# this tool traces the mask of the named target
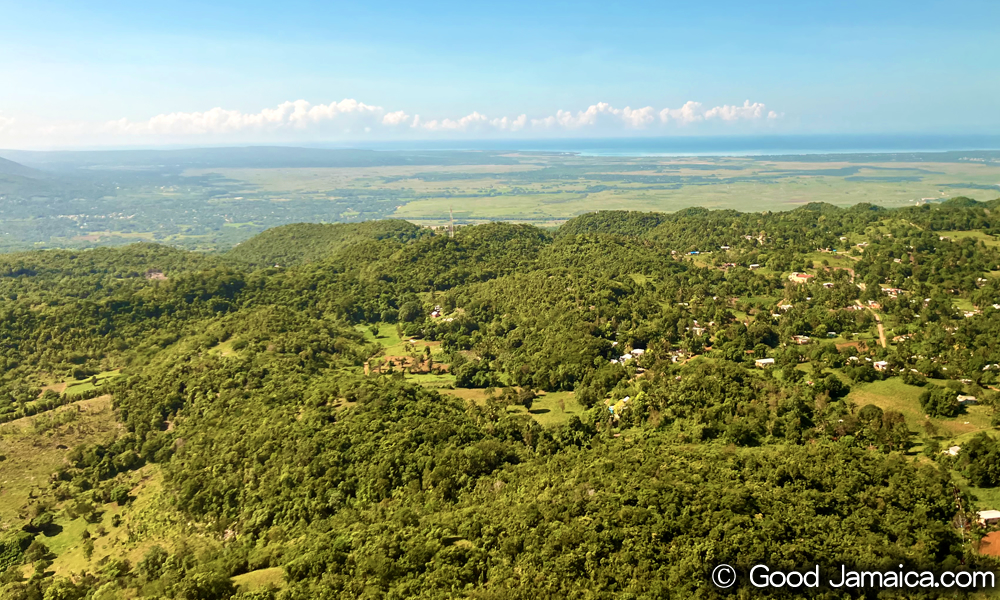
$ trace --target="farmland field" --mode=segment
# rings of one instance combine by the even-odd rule
[[[458,225],[502,220],[554,227],[577,215],[598,210],[628,210],[672,212],[693,206],[744,211],[782,211],[815,201],[844,206],[865,203],[897,208],[962,196],[984,201],[1000,196],[1000,152],[774,156],[766,157],[610,157],[551,152],[454,151],[427,153],[341,151],[334,160],[299,148],[291,160],[276,149],[262,149],[254,160],[219,160],[216,165],[185,159],[184,150],[170,158],[179,164],[166,167],[162,156],[144,158],[142,152],[129,157],[129,178],[119,177],[123,166],[112,161],[95,168],[93,153],[69,153],[62,163],[32,163],[33,155],[10,157],[57,174],[57,179],[0,179],[0,197],[15,201],[0,210],[0,249],[16,250],[31,247],[82,247],[152,241],[198,250],[224,250],[270,227],[298,222],[355,222],[378,218],[404,219],[423,226],[442,226],[453,217]]]

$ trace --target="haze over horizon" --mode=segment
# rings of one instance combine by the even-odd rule
[[[1000,91],[1000,68],[989,52],[1000,5],[984,1],[843,3],[804,6],[793,2],[770,3],[766,8],[728,1],[708,7],[644,3],[622,12],[602,3],[507,3],[502,10],[451,2],[318,5],[310,2],[287,3],[279,10],[262,3],[157,3],[140,6],[119,2],[84,7],[57,0],[28,4],[2,0],[0,82],[0,149],[192,145],[373,143],[387,141],[834,134],[1000,134],[996,97]]]

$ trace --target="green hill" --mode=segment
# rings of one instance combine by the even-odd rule
[[[359,223],[329,224],[300,223],[270,229],[240,244],[226,254],[230,259],[255,267],[262,267],[278,265],[284,267],[314,262],[325,258],[354,243],[366,240],[387,240],[405,241],[417,238],[430,232],[408,222],[399,220],[382,220]]]
[[[844,210],[821,205],[781,213],[690,210],[671,215],[610,212],[582,217],[556,233],[530,225],[491,223],[460,228],[454,237],[396,220],[349,225],[294,225],[268,230],[224,256],[151,245],[0,254],[0,599],[303,600],[345,598],[507,599],[722,598],[709,579],[715,565],[836,568],[995,569],[999,564],[975,551],[976,511],[997,507],[1000,408],[1000,309],[999,250],[990,236],[1000,217],[983,206],[922,206],[896,210]],[[839,597],[833,590],[792,590],[782,598]],[[706,249],[699,256],[675,251],[693,245]],[[965,447],[956,457],[940,451],[955,444]],[[790,270],[815,275],[792,283]],[[748,584],[733,597],[755,597]]]
[[[38,178],[43,176],[43,173],[15,162],[0,157],[0,176],[5,175],[9,175],[31,178]]]

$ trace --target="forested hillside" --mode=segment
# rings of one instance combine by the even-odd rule
[[[514,599],[709,598],[729,596],[709,583],[713,566],[726,562],[743,571],[762,561],[781,569],[846,563],[867,568],[997,568],[996,558],[978,550],[990,528],[977,524],[977,510],[1000,509],[1000,238],[1000,202],[957,200],[902,209],[812,204],[785,213],[690,210],[670,214],[602,212],[583,215],[554,230],[503,223],[458,228],[454,236],[398,221],[286,226],[270,230],[221,255],[198,254],[151,244],[0,255],[0,597],[18,600],[142,598],[200,599],[449,598]],[[800,597],[841,598],[843,594],[820,589]],[[940,597],[938,593],[907,590],[897,597]],[[757,597],[758,590],[740,588],[735,597]]]

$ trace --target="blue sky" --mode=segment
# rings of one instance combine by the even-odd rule
[[[604,2],[281,2],[19,2],[0,0],[0,147],[178,143],[266,142],[417,138],[838,133],[1000,133],[1000,54],[996,40],[1000,25],[1000,1],[901,2],[662,2],[619,4]]]

